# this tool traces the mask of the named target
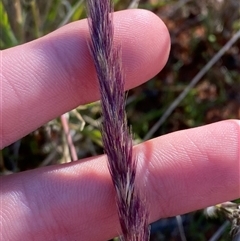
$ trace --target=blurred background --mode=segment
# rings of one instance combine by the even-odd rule
[[[203,125],[230,118],[240,119],[240,1],[232,0],[204,0],[200,1],[188,0],[143,0],[139,1],[129,0],[115,0],[115,11],[135,7],[147,9],[153,12],[163,20],[169,29],[172,45],[169,59],[164,69],[150,81],[128,92],[127,109],[128,119],[134,134],[134,142],[139,143],[150,138],[180,130]],[[103,153],[100,128],[101,119],[99,102],[94,102],[77,108],[56,119],[51,121],[32,133],[0,151],[0,174],[4,175],[49,165],[69,162],[73,158],[66,135],[68,127],[78,159]],[[70,22],[79,20],[86,17],[84,0],[0,0],[0,46],[1,50],[34,40],[51,32]],[[224,218],[210,219],[205,216],[201,210],[196,212],[177,217],[162,220],[153,224],[151,237],[152,241],[178,241],[232,240],[229,235],[230,226],[226,223]],[[223,46],[231,40],[227,49]],[[200,71],[200,77],[196,76]]]

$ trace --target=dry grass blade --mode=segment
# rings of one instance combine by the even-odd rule
[[[189,92],[200,80],[207,72],[226,52],[240,37],[240,29],[239,31],[235,33],[233,37],[218,51],[213,57],[190,82],[187,86],[177,98],[172,103],[161,117],[153,126],[148,132],[144,138],[143,140],[147,140],[151,138],[158,129],[166,120],[171,114],[173,111],[179,104],[187,95]]]

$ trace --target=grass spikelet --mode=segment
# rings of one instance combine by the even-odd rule
[[[96,70],[100,89],[103,121],[102,126],[102,137],[105,152],[108,158],[108,165],[116,193],[116,200],[120,223],[123,235],[119,238],[123,241],[145,241],[149,240],[148,213],[145,204],[145,199],[141,199],[140,194],[135,185],[136,169],[136,157],[133,156],[132,147],[132,136],[127,125],[125,109],[125,98],[124,87],[125,81],[122,67],[121,48],[120,46],[115,47],[113,41],[114,34],[112,13],[113,11],[113,5],[112,1],[106,0],[88,0],[87,3],[91,39],[90,50]]]

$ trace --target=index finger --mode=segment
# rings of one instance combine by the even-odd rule
[[[2,87],[3,91],[2,96],[2,122],[1,124],[2,132],[0,136],[2,143],[0,147],[4,147],[19,138],[27,134],[48,121],[70,110],[79,105],[94,101],[99,98],[98,88],[94,68],[88,49],[87,42],[89,39],[88,27],[86,19],[70,24],[38,40],[2,52]],[[126,89],[132,88],[143,83],[158,73],[166,63],[170,47],[169,34],[164,24],[157,16],[150,12],[145,10],[125,10],[114,14],[115,38],[115,43],[122,45],[123,67],[126,78]]]

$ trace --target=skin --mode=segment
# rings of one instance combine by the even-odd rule
[[[107,166],[107,156],[103,155],[67,164],[46,167],[0,178],[0,231],[2,240],[107,240],[119,234],[120,230],[114,198],[114,192]],[[87,45],[89,38],[88,27],[85,19],[68,25],[38,40],[16,47],[1,52],[2,65],[0,71],[2,89],[1,102],[0,144],[2,148],[17,140],[52,119],[78,106],[98,99],[99,95],[94,69]],[[139,188],[146,195],[150,213],[150,223],[160,218],[181,214],[222,202],[238,198],[240,194],[239,164],[240,160],[240,120],[227,120],[209,125],[173,133],[159,137],[136,146],[133,150],[138,157],[137,177],[136,181]],[[126,89],[132,88],[145,82],[158,73],[166,63],[170,47],[170,41],[168,32],[165,26],[159,18],[150,12],[142,10],[126,10],[114,14],[116,44],[121,44],[123,49],[123,64],[126,74]]]

